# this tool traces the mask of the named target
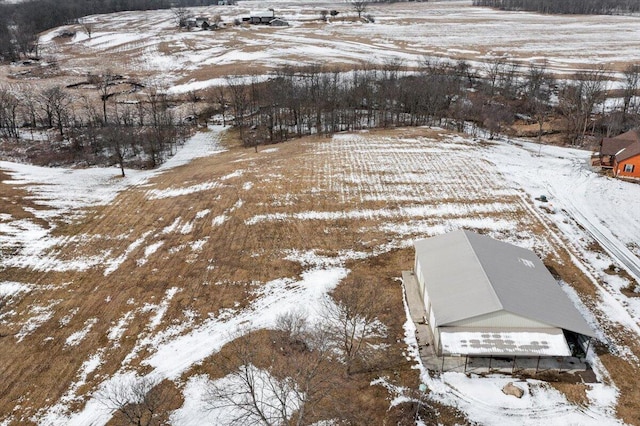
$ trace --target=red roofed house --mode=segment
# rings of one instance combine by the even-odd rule
[[[634,129],[612,138],[603,138],[600,147],[600,151],[594,159],[597,161],[592,164],[601,166],[604,169],[613,169],[616,157],[616,156],[620,151],[629,147],[633,144],[640,141],[640,129]]]
[[[613,170],[616,177],[631,178],[640,179],[640,141],[637,141],[616,153]]]

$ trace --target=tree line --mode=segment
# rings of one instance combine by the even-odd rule
[[[95,14],[110,13],[129,10],[141,10],[164,9],[172,7],[201,6],[213,4],[213,0],[67,0],[63,1],[53,0],[29,0],[24,2],[14,3],[0,3],[0,61],[14,61],[26,56],[33,55],[37,56],[38,34],[45,30],[70,23],[74,23],[84,16]]]
[[[473,0],[473,5],[489,7],[510,11],[530,11],[548,14],[621,14],[636,13],[640,11],[640,1],[636,0]]]
[[[491,138],[519,119],[538,125],[537,137],[541,138],[544,126],[552,117],[562,119],[566,141],[573,145],[583,145],[589,136],[616,134],[640,123],[640,65],[630,65],[624,72],[625,79],[619,102],[613,110],[601,111],[610,92],[612,75],[604,68],[577,73],[572,79],[556,81],[544,64],[521,65],[504,58],[496,58],[480,68],[473,68],[468,62],[425,59],[418,69],[409,69],[399,60],[388,61],[383,67],[364,66],[349,72],[329,69],[323,66],[283,67],[267,80],[227,78],[227,83],[210,94],[239,131],[246,146],[278,142],[311,134],[324,135],[343,131],[404,126],[439,126],[461,131],[484,128]]]
[[[90,76],[87,81],[67,87],[56,86],[39,89],[27,84],[0,87],[0,141],[5,152],[21,153],[27,161],[49,165],[78,163],[90,165],[116,164],[122,167],[155,167],[175,151],[193,129],[191,125],[217,115],[224,125],[232,124],[246,147],[275,143],[309,135],[330,135],[336,132],[406,126],[437,126],[475,134],[482,131],[490,138],[505,132],[516,120],[531,125],[528,134],[540,138],[551,129],[546,124],[554,120],[554,131],[561,132],[567,144],[585,146],[603,136],[615,135],[640,125],[640,64],[631,64],[622,72],[623,80],[613,89],[611,72],[604,68],[578,72],[570,78],[557,81],[544,63],[524,65],[500,56],[477,68],[462,60],[424,59],[419,67],[408,67],[400,60],[390,60],[381,66],[365,64],[349,72],[317,65],[300,67],[284,66],[266,77],[227,77],[225,83],[201,93],[191,92],[177,99],[156,88],[144,88],[108,71]]]
[[[95,91],[95,97],[58,85],[38,89],[30,85],[16,85],[9,87],[0,87],[0,140],[5,152],[9,152],[11,156],[20,155],[25,160],[42,165],[82,164],[89,165],[119,165],[123,176],[125,166],[140,168],[153,168],[164,162],[167,157],[175,153],[178,146],[184,143],[191,131],[190,123],[177,110],[175,102],[164,92],[150,87],[145,94],[136,93],[116,102],[116,97],[123,94],[117,87],[124,85],[122,77],[106,73],[102,75],[91,76],[88,83]]]

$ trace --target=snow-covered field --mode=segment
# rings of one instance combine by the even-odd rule
[[[204,157],[225,155],[219,144],[220,126],[197,134],[165,164],[156,171],[128,171],[124,179],[116,169],[52,169],[0,161],[0,169],[10,177],[5,183],[27,191],[30,205],[19,218],[0,209],[0,330],[4,348],[42,347],[58,340],[66,357],[73,350],[80,359],[62,395],[32,409],[29,394],[16,399],[12,412],[0,413],[0,426],[28,419],[43,425],[106,424],[115,412],[103,405],[99,396],[124,384],[173,382],[184,398],[183,404],[168,415],[173,425],[225,424],[225,411],[206,410],[201,394],[214,380],[193,370],[239,334],[274,327],[277,315],[305,305],[310,320],[318,314],[321,302],[350,272],[347,264],[411,245],[412,240],[463,228],[474,229],[554,257],[562,247],[595,289],[589,304],[568,282],[563,285],[610,353],[638,369],[637,343],[640,339],[640,299],[620,292],[630,284],[612,265],[640,282],[640,185],[611,179],[588,169],[589,152],[505,140],[490,142],[437,130],[419,129],[336,135],[330,139],[301,142],[307,151],[304,158],[296,157],[291,144],[269,147],[252,157],[243,150],[229,157],[219,174],[207,164],[182,180],[171,180],[177,169]],[[194,13],[207,16],[219,14],[227,24],[255,9],[273,8],[292,24],[288,28],[231,27],[214,32],[176,30],[171,11],[127,12],[86,18],[93,26],[91,37],[79,30],[71,40],[54,40],[59,28],[42,35],[41,48],[46,58],[56,59],[62,72],[51,82],[74,82],[106,67],[177,94],[222,83],[226,74],[264,74],[280,65],[320,63],[356,65],[367,61],[381,64],[397,59],[416,66],[425,56],[463,58],[479,64],[505,54],[524,63],[545,60],[560,74],[601,64],[619,68],[626,62],[640,62],[640,17],[611,16],[546,16],[528,13],[506,13],[471,7],[469,1],[402,3],[369,7],[377,22],[366,24],[337,19],[324,24],[318,21],[320,10],[336,8],[342,17],[353,14],[344,3],[240,1],[238,6],[197,8]],[[590,361],[601,383],[586,385],[586,405],[576,404],[552,386],[533,380],[518,383],[526,390],[521,401],[501,394],[506,377],[470,377],[451,372],[435,378],[420,370],[431,400],[457,407],[472,421],[482,424],[620,424],[615,408],[621,397],[618,385],[601,360],[593,354]],[[302,272],[249,283],[252,297],[219,309],[198,313],[190,304],[198,300],[181,275],[163,283],[150,300],[131,297],[117,305],[118,292],[103,288],[131,279],[140,270],[153,280],[165,264],[175,267],[171,257],[181,257],[204,289],[222,284],[208,277],[222,266],[217,258],[204,256],[216,242],[216,231],[232,225],[226,237],[259,234],[265,225],[292,228],[312,225],[318,236],[310,236],[303,246],[276,247],[268,254],[296,264]],[[121,208],[150,215],[142,232],[119,228],[117,219],[102,234],[74,233],[75,226],[105,219],[92,209],[117,204],[128,193],[134,205]],[[98,307],[106,317],[72,298],[74,289],[94,287],[105,294]],[[350,245],[337,237],[336,223],[349,223],[357,232]],[[406,324],[407,355],[419,367],[410,322]],[[393,404],[408,399],[406,389],[388,387]],[[171,218],[143,205],[171,204]],[[236,254],[244,260],[265,255],[264,251],[246,252],[243,245]],[[234,187],[232,203],[222,206],[221,191]],[[125,307],[115,315],[106,315],[109,304]],[[545,194],[551,199],[545,208],[533,198]],[[22,270],[25,278],[13,275],[7,280],[3,274]],[[83,346],[91,338],[100,344],[87,350]],[[234,386],[231,377],[214,381]],[[268,372],[257,371],[257,376],[268,381]],[[273,192],[262,197],[265,185]],[[6,366],[16,360],[1,358]]]
[[[67,76],[66,81],[83,78],[89,70],[100,75],[106,68],[139,79],[143,82],[180,93],[220,84],[225,75],[263,74],[281,65],[328,64],[355,66],[365,63],[381,64],[398,60],[409,66],[416,66],[427,56],[464,59],[479,64],[503,55],[525,64],[546,61],[551,69],[563,74],[600,65],[620,70],[628,63],[640,60],[637,43],[640,38],[640,17],[614,16],[553,16],[530,13],[507,13],[471,6],[470,1],[410,2],[369,6],[368,12],[376,18],[375,23],[350,22],[355,13],[344,3],[282,2],[239,1],[238,6],[220,6],[192,9],[195,15],[209,17],[220,15],[227,27],[217,31],[177,31],[172,11],[126,12],[88,17],[84,20],[94,26],[90,37],[77,26],[65,27],[77,33],[72,39],[53,41],[61,29],[54,29],[42,35],[40,48],[45,58],[54,59]],[[289,22],[290,27],[233,26],[233,21],[249,15],[250,10],[270,8]],[[325,23],[319,21],[320,10],[340,10],[338,17]],[[103,58],[110,58],[106,66]]]
[[[304,271],[298,280],[283,278],[264,283],[258,296],[247,306],[199,320],[192,316],[167,328],[159,327],[174,296],[182,291],[179,285],[169,288],[160,301],[145,304],[140,311],[153,313],[146,328],[116,374],[93,382],[96,387],[89,395],[76,393],[110,356],[106,347],[90,353],[63,397],[36,415],[39,424],[105,424],[112,415],[94,396],[122,382],[176,380],[227,342],[236,331],[273,327],[277,314],[305,305],[312,316],[324,296],[346,276],[345,261],[409,245],[412,239],[462,228],[478,229],[547,254],[558,244],[570,246],[579,265],[594,279],[600,294],[600,304],[589,311],[575,299],[600,336],[617,353],[633,362],[633,351],[600,327],[616,323],[640,336],[637,320],[640,310],[639,298],[627,298],[619,292],[623,279],[602,272],[615,258],[617,251],[598,253],[590,251],[591,229],[606,222],[607,240],[604,249],[635,250],[640,236],[640,219],[637,215],[640,186],[597,175],[587,168],[588,152],[546,146],[542,148],[525,142],[486,144],[464,137],[444,134],[439,138],[404,136],[379,136],[362,133],[336,136],[331,140],[314,145],[311,159],[320,170],[309,184],[310,191],[332,194],[354,208],[338,211],[300,209],[294,214],[250,214],[245,221],[247,228],[271,221],[280,222],[354,220],[380,230],[388,239],[374,243],[370,254],[345,246],[337,256],[323,257],[311,252],[292,251],[282,255],[302,265]],[[33,199],[44,207],[33,221],[2,216],[0,220],[0,242],[22,247],[16,255],[2,259],[2,265],[37,270],[81,270],[105,265],[105,274],[120,269],[123,260],[109,252],[99,259],[56,260],[65,243],[61,240],[50,241],[49,230],[41,226],[37,234],[23,233],[19,229],[32,229],[40,218],[53,224],[63,216],[81,220],[84,208],[99,203],[109,203],[119,191],[149,187],[149,177],[172,173],[172,167],[221,150],[216,144],[218,128],[196,136],[160,170],[152,172],[130,172],[125,180],[117,180],[115,169],[53,170],[1,162],[0,167],[31,192]],[[524,399],[515,401],[499,392],[507,377],[470,378],[450,372],[437,379],[422,374],[433,399],[460,408],[471,420],[486,424],[618,424],[614,410],[619,393],[596,357],[591,360],[602,383],[588,385],[589,407],[574,405],[555,389],[533,380],[520,384],[526,388]],[[193,424],[205,410],[198,390],[209,379],[198,375],[183,386],[184,405],[170,416],[173,425]],[[58,302],[34,306],[17,339],[22,340],[50,320]],[[7,303],[35,288],[30,283],[0,281],[0,297]],[[181,197],[194,193],[197,183],[187,181],[182,188],[146,189],[147,197]],[[88,318],[67,336],[65,346],[77,346],[100,319]],[[116,345],[138,311],[130,311],[108,330],[110,345]],[[557,241],[549,241],[526,230],[536,219],[548,224]],[[144,249],[143,266],[160,248],[146,233],[137,244]],[[531,198],[544,193],[550,197],[556,213],[542,212]],[[143,375],[136,374],[130,363],[138,357],[148,372]],[[227,219],[246,207],[240,204],[225,212]],[[203,220],[211,214],[208,209],[197,212],[196,219]],[[69,411],[74,403],[87,401],[80,411]],[[261,155],[278,156],[278,147],[266,150]],[[248,191],[256,190],[249,181],[241,186]],[[302,194],[285,194],[287,199],[294,199]],[[215,185],[198,190],[210,192]],[[408,353],[414,350],[408,338]],[[200,246],[207,241],[192,241]],[[125,258],[134,250],[125,250]],[[184,234],[191,235],[192,226]]]

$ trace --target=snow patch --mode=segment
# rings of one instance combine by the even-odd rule
[[[53,307],[60,302],[58,301],[52,301],[49,305],[43,306],[32,306],[29,311],[34,315],[29,318],[15,336],[18,342],[21,342],[26,336],[30,334],[50,319],[52,318],[54,312]]]
[[[136,262],[138,266],[142,266],[147,263],[149,257],[157,251],[164,243],[164,241],[159,241],[150,245],[145,248],[143,257],[137,260]]]
[[[151,330],[157,327],[161,323],[162,319],[168,308],[170,302],[177,292],[181,291],[181,289],[177,287],[172,287],[166,291],[165,296],[159,305],[146,304],[140,311],[145,312],[153,311],[154,313],[149,322],[147,328]]]
[[[21,283],[16,282],[2,281],[0,284],[0,300],[6,299],[10,299],[22,293],[27,293],[32,290],[32,286]]]
[[[113,346],[119,346],[118,342],[126,330],[127,326],[134,317],[134,311],[129,311],[120,318],[117,323],[110,328],[107,333],[108,340],[115,342]]]
[[[106,261],[106,267],[103,274],[107,276],[116,271],[119,267],[128,257],[133,251],[143,244],[146,239],[153,231],[147,231],[140,237],[130,244],[127,248],[124,253],[116,258]]]
[[[85,321],[84,326],[82,329],[73,333],[67,338],[65,342],[65,346],[75,346],[81,343],[81,342],[86,336],[90,331],[93,326],[98,322],[98,318],[92,318]]]

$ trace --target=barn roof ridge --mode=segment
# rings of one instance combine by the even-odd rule
[[[593,337],[593,332],[582,316],[535,253],[527,249],[466,230],[461,230],[414,242],[422,270],[428,270],[430,279],[425,279],[437,327],[495,312],[505,311],[521,317],[588,336]]]

